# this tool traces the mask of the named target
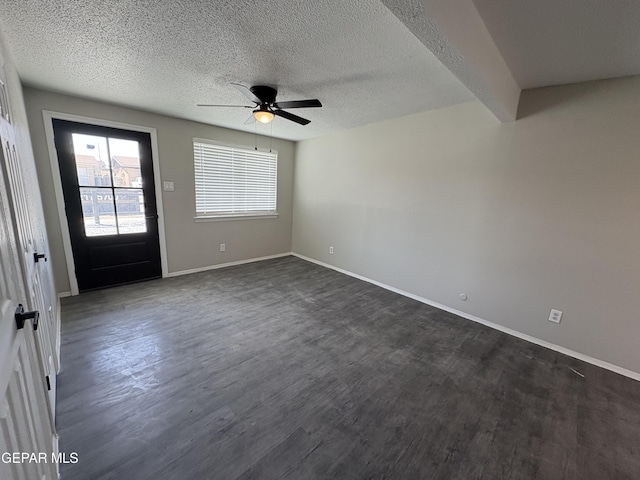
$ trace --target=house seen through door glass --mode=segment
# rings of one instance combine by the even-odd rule
[[[88,237],[107,235],[139,233],[146,232],[146,226],[139,151],[139,145],[137,141],[100,137],[75,133],[72,134],[78,181],[80,192],[85,232]]]

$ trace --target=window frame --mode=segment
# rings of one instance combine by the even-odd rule
[[[203,144],[232,149],[243,150],[250,152],[255,152],[256,148],[241,145],[194,137],[192,140],[192,149],[194,172],[194,206],[196,210],[194,218],[195,222],[227,221],[232,220],[274,219],[278,217],[278,150],[257,149],[258,152],[275,155],[275,174],[274,197],[274,203],[275,209],[263,212],[259,211],[241,212],[222,212],[218,213],[212,212],[202,213],[198,213],[197,208],[196,161],[195,150],[196,144]]]

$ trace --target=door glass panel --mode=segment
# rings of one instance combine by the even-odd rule
[[[127,140],[115,138],[109,138],[108,141],[112,164],[113,186],[119,187],[142,188],[142,183],[139,149],[139,145],[137,141]]]
[[[74,133],[72,135],[78,181],[79,186],[111,186],[111,171],[107,141],[105,137],[96,136]]]
[[[147,231],[144,207],[143,192],[141,189],[115,189],[116,195],[116,206],[119,232],[120,234],[143,233]]]
[[[93,188],[81,187],[80,192],[86,237],[91,237],[117,234],[116,219],[114,208],[113,196],[111,188]]]

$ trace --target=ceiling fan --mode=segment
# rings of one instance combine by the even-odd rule
[[[227,105],[197,104],[197,106],[212,107],[226,107],[249,108],[253,109],[253,115],[244,123],[249,123],[255,120],[261,123],[270,123],[274,118],[274,116],[278,116],[302,125],[310,124],[310,120],[303,118],[282,109],[301,108],[307,108],[322,107],[321,102],[316,99],[298,100],[292,101],[276,102],[277,90],[271,87],[260,85],[249,87],[240,84],[232,83],[232,85],[246,96],[255,106],[239,105]]]

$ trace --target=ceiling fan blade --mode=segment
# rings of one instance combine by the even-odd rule
[[[230,105],[210,104],[196,104],[196,106],[209,107],[228,107],[247,108],[255,108],[255,106],[237,105]]]
[[[275,102],[273,105],[274,108],[286,109],[295,108],[304,108],[323,107],[320,101],[316,99],[309,99],[307,100],[288,101],[280,102]]]
[[[261,104],[263,103],[261,99],[254,94],[249,88],[243,85],[235,83],[231,83],[236,89],[245,95],[248,99],[257,104]]]
[[[310,120],[301,117],[285,111],[283,110],[273,110],[273,113],[278,116],[280,116],[288,120],[292,121],[301,125],[306,125],[310,123]]]

